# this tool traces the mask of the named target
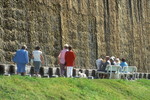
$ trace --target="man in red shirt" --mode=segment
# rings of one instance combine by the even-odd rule
[[[75,59],[75,55],[73,51],[72,52],[72,47],[70,46],[68,47],[69,51],[66,52],[65,57],[65,61],[67,69],[67,77],[72,77],[73,72],[73,68]]]

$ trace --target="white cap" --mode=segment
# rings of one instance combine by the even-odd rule
[[[70,45],[66,44],[65,43],[64,47],[68,47]]]
[[[110,58],[110,60],[114,60],[114,58]]]

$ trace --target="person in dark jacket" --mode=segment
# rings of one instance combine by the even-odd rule
[[[27,47],[28,46],[24,45],[20,48],[22,49],[17,50],[17,51],[14,57],[13,56],[13,60],[17,65],[17,74],[25,75],[25,71],[26,73],[25,68],[26,64],[30,63],[29,62],[28,52],[27,49],[26,51]]]

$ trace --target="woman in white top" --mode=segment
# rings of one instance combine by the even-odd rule
[[[120,60],[121,59],[117,58],[115,60],[115,65],[120,65]]]
[[[40,51],[40,47],[38,46],[36,47],[35,48],[35,49],[32,53],[33,63],[34,67],[34,71],[37,76],[39,73],[39,68],[40,70],[41,62],[43,65],[44,61],[42,54],[42,51]]]

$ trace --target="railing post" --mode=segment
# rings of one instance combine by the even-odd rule
[[[0,65],[0,75],[3,75],[5,72],[5,65]]]

